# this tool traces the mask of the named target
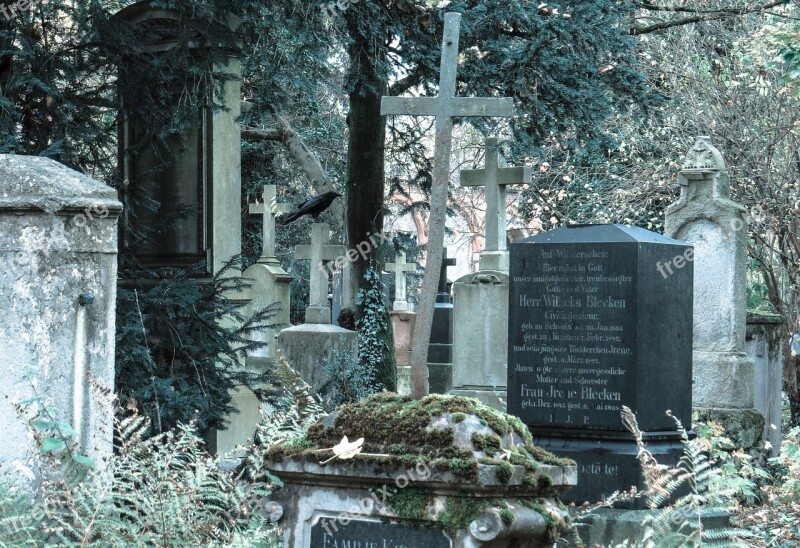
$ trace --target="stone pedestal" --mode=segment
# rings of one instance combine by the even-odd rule
[[[693,256],[684,259],[694,262],[693,377],[693,406],[700,417],[718,417],[729,413],[734,424],[748,424],[760,432],[761,426],[753,422],[755,389],[755,365],[745,352],[747,225],[745,208],[730,199],[729,175],[722,154],[712,146],[708,137],[698,137],[685,159],[678,177],[681,193],[679,200],[668,208],[665,215],[665,235],[685,241],[694,246]],[[683,257],[665,264],[661,274],[668,277],[681,267]]]
[[[288,449],[278,446],[269,451],[264,466],[283,481],[283,487],[274,493],[274,502],[283,507],[284,546],[311,548],[342,546],[380,547],[471,548],[482,546],[501,548],[545,548],[566,531],[565,512],[557,503],[558,490],[575,483],[574,463],[553,461],[553,457],[530,445],[530,434],[520,422],[467,398],[432,396],[416,401],[390,394],[380,394],[341,409],[308,430],[307,438],[313,447]],[[333,458],[332,446],[339,444],[344,432],[359,447],[358,454],[347,460]],[[504,461],[505,450],[514,456]]]
[[[417,314],[413,312],[405,311],[395,311],[390,314],[393,328],[395,351],[397,370],[397,394],[406,395],[410,394],[411,368],[411,353],[413,337],[413,332]]]
[[[786,324],[783,316],[761,312],[748,312],[746,323],[746,341],[745,346],[747,355],[755,363],[755,388],[754,407],[765,418],[762,439],[770,441],[774,455],[778,454],[782,439],[782,401],[784,348],[786,335]]]
[[[454,306],[459,311],[454,320],[453,387],[450,394],[476,398],[496,409],[505,411],[506,399],[508,340],[508,298],[509,282],[508,273],[484,270],[461,277],[453,284]]]
[[[332,362],[337,354],[346,354],[356,361],[358,354],[358,340],[356,332],[345,329],[329,324],[313,324],[307,323],[282,330],[278,336],[278,344],[281,354],[311,388],[318,393],[325,387],[329,379],[326,369],[326,362]]]
[[[70,424],[76,432],[74,452],[91,457],[101,469],[112,453],[116,291],[117,277],[117,221],[122,208],[113,189],[47,158],[0,154],[0,286],[0,308],[3,312],[0,333],[4,374],[0,378],[0,474],[14,461],[34,468],[39,450],[28,431],[26,419],[17,413],[13,403],[39,397],[54,413],[53,420]]]

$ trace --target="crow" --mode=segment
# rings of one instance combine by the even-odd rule
[[[334,199],[343,196],[335,191],[330,191],[312,198],[302,203],[282,221],[282,225],[288,225],[305,215],[312,215],[313,219],[318,221],[318,216],[328,208]]]

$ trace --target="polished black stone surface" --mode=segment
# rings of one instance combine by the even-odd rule
[[[344,516],[344,521],[323,518],[311,527],[311,548],[343,548],[347,547],[374,548],[450,548],[452,543],[443,530],[434,528],[416,527],[409,525],[360,520],[349,520],[350,516]]]

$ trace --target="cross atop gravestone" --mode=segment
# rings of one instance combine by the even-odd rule
[[[436,297],[434,290],[441,276],[434,266],[442,259],[441,250],[443,245],[448,182],[450,174],[450,158],[452,146],[453,117],[511,117],[513,113],[513,100],[509,98],[461,98],[455,96],[458,61],[460,13],[447,13],[445,17],[438,97],[382,97],[381,115],[435,116],[434,163],[432,179],[427,263],[432,267],[426,270],[419,305],[420,312],[414,330],[414,347],[412,351],[412,397],[420,398],[428,393],[428,370],[425,361],[425,342],[430,339]]]
[[[387,263],[383,266],[387,271],[395,273],[395,299],[393,303],[393,311],[407,311],[409,308],[406,298],[407,289],[406,286],[406,272],[416,272],[417,268],[416,263],[406,263],[406,253],[403,251],[399,251],[398,256],[395,263]]]
[[[328,301],[328,275],[325,263],[345,254],[345,246],[338,244],[330,244],[330,229],[327,223],[313,223],[312,228],[312,245],[303,245],[297,246],[295,256],[299,260],[310,260],[310,279],[309,306],[306,310],[305,323],[310,324],[331,324],[331,311]]]
[[[291,211],[291,204],[277,203],[276,185],[265,185],[263,188],[263,202],[249,203],[248,213],[252,215],[263,215],[262,240],[262,247],[261,260],[275,257],[275,220],[277,215]]]
[[[485,247],[480,259],[480,270],[508,270],[508,254],[506,250],[506,185],[531,183],[531,169],[527,167],[500,167],[499,143],[497,138],[486,138],[485,143],[485,169],[469,170],[460,170],[460,186],[485,186],[486,209],[485,228]]]
[[[456,266],[456,258],[447,258],[447,248],[443,248],[443,256],[441,266],[436,302],[443,303],[450,303],[450,295],[447,286],[447,266]]]

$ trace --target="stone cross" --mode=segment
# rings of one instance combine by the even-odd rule
[[[414,330],[414,346],[412,352],[412,396],[419,399],[428,393],[428,370],[426,362],[427,344],[430,339],[436,296],[435,291],[440,273],[434,266],[441,260],[446,219],[447,190],[450,173],[450,158],[452,146],[453,117],[511,117],[513,113],[513,100],[509,98],[466,98],[456,97],[456,78],[458,61],[460,13],[446,13],[443,38],[438,97],[382,97],[381,115],[435,116],[434,161],[430,205],[428,251],[427,262],[431,267],[426,269],[419,303],[420,311]]]
[[[447,248],[444,248],[441,266],[436,302],[441,303],[450,303],[450,295],[447,289],[447,266],[456,266],[456,258],[447,258]]]
[[[508,270],[507,258],[504,262],[502,257],[507,256],[506,247],[506,185],[531,183],[531,167],[500,167],[499,143],[497,138],[486,138],[485,143],[485,169],[467,170],[460,170],[460,186],[485,186],[486,209],[485,226],[485,244],[484,251],[481,255],[480,270]]]
[[[399,251],[398,256],[395,263],[387,263],[383,266],[388,272],[395,272],[395,299],[393,303],[393,311],[407,311],[409,308],[406,298],[407,289],[406,284],[406,272],[416,272],[417,267],[416,263],[406,263],[406,253],[403,251]]]
[[[290,204],[277,203],[277,185],[264,185],[263,190],[263,202],[249,203],[248,213],[252,215],[263,215],[262,240],[262,258],[271,258],[275,256],[275,219],[279,214],[291,212],[292,208]]]
[[[312,240],[311,245],[301,245],[296,247],[295,258],[299,260],[310,260],[310,281],[309,306],[306,310],[305,323],[310,324],[331,324],[331,311],[328,301],[328,273],[325,264],[345,254],[345,246],[336,244],[330,244],[330,229],[327,223],[313,223],[312,228]]]

